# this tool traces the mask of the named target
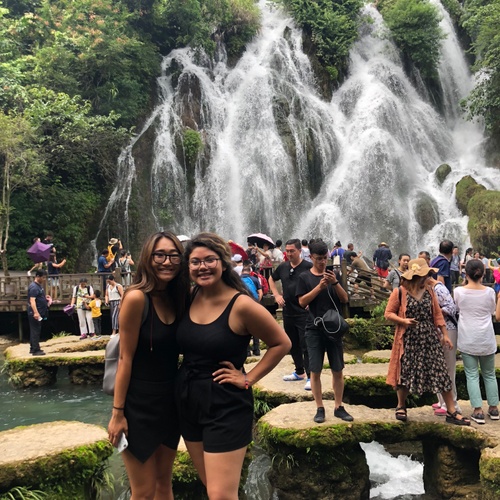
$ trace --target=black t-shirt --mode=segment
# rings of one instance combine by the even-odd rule
[[[41,317],[46,317],[48,310],[48,304],[46,298],[45,292],[42,286],[37,283],[38,282],[33,281],[28,288],[28,305],[27,309],[29,315],[33,316],[33,310],[30,303],[30,298],[35,298],[35,302],[37,310]]]
[[[283,296],[285,301],[286,302],[282,313],[288,316],[295,316],[307,314],[307,312],[299,305],[296,292],[297,283],[300,275],[312,268],[312,263],[303,260],[294,269],[289,261],[281,263],[272,274],[272,279],[275,281],[282,281]]]
[[[307,329],[317,329],[313,323],[313,319],[324,314],[327,310],[335,308],[330,297],[330,294],[335,303],[340,314],[341,312],[341,303],[336,293],[335,289],[338,285],[333,286],[329,285],[328,287],[321,291],[309,305],[309,314],[307,319],[306,326]],[[322,276],[317,276],[308,271],[300,275],[296,288],[297,298],[308,293],[312,290],[320,283]],[[338,281],[339,277],[339,273],[335,273]]]
[[[347,250],[344,254],[344,259],[346,260],[346,264],[349,265],[353,264],[352,263],[352,260],[357,257],[357,253],[355,251]]]

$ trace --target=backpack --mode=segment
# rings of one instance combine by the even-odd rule
[[[113,396],[114,394],[115,381],[119,357],[119,343],[120,335],[118,334],[111,338],[108,343],[105,350],[105,361],[103,383],[103,389],[104,393]],[[145,299],[141,322],[141,327],[148,317],[149,309],[149,295],[144,294]]]
[[[120,265],[120,270],[122,275],[126,274],[129,272],[129,268],[128,263],[129,261],[127,257]]]
[[[113,254],[113,249],[114,245],[108,245],[107,250],[108,250],[108,254],[106,257],[107,262],[111,262],[115,260],[116,256],[116,250]]]
[[[254,300],[258,301],[258,293],[255,284],[252,279],[249,275],[244,275],[240,277],[242,278],[241,279],[247,289],[250,293]]]
[[[252,271],[250,276],[254,276],[258,278],[260,284],[262,289],[263,295],[269,293],[269,285],[267,280],[263,275],[258,273],[254,271]]]

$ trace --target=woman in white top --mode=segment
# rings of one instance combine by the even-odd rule
[[[454,296],[456,305],[459,312],[458,331],[458,349],[462,354],[467,383],[467,388],[473,411],[471,419],[480,424],[485,424],[485,419],[482,407],[482,397],[479,382],[479,365],[485,388],[489,408],[487,413],[491,420],[499,420],[498,405],[499,401],[498,388],[495,371],[495,355],[497,348],[492,320],[493,314],[500,318],[500,304],[495,304],[495,293],[493,289],[482,285],[482,280],[485,270],[484,265],[480,260],[470,259],[465,266],[466,280],[466,285],[455,289]]]
[[[111,273],[107,278],[107,284],[105,296],[105,302],[110,308],[110,313],[112,325],[112,336],[117,334],[119,326],[118,325],[118,318],[120,307],[121,300],[123,295],[123,286],[115,282],[114,276]]]

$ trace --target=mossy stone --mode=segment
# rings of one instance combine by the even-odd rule
[[[447,177],[451,172],[451,168],[449,164],[442,164],[436,169],[435,174],[437,182],[438,180],[439,185],[443,184],[443,183]]]
[[[469,216],[468,229],[472,245],[476,250],[488,256],[493,252],[497,252],[500,245],[500,191],[479,190],[470,200],[468,204],[468,214]]]
[[[424,233],[430,231],[433,227],[439,223],[439,212],[437,202],[432,197],[425,193],[421,192],[417,194],[417,200],[415,204],[415,218]]]
[[[464,215],[468,215],[468,206],[469,202],[474,195],[487,189],[482,185],[477,183],[473,177],[469,176],[464,176],[456,185],[456,202],[458,207]]]

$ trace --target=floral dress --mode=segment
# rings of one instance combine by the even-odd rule
[[[433,322],[432,307],[432,301],[430,293],[426,290],[419,301],[407,293],[407,302],[406,317],[415,319],[419,322],[416,326],[408,327],[404,333],[403,340],[404,352],[401,358],[401,372],[399,385],[408,388],[410,393],[420,395],[425,392],[436,393],[447,392],[452,388],[451,380],[447,372],[443,349],[440,342]]]

